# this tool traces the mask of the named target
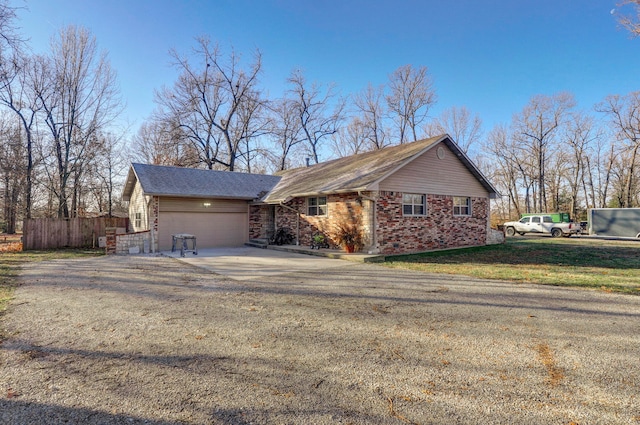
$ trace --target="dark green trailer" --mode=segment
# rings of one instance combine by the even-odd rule
[[[566,212],[555,212],[551,213],[526,213],[522,214],[520,218],[527,217],[527,216],[540,215],[551,216],[554,223],[560,223],[564,222],[566,223],[571,222],[570,217],[570,213]]]

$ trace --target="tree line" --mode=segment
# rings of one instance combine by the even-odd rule
[[[293,70],[286,80],[286,89],[280,97],[270,97],[261,86],[262,54],[257,49],[247,59],[231,47],[227,51],[204,35],[196,39],[191,51],[170,50],[169,55],[179,77],[170,85],[155,90],[156,109],[129,140],[116,130],[115,121],[123,109],[115,75],[106,53],[99,51],[95,37],[85,27],[65,26],[52,38],[50,52],[34,55],[16,28],[16,10],[5,0],[0,0],[0,147],[1,229],[13,233],[18,219],[45,216],[65,218],[85,215],[89,210],[109,215],[123,208],[118,195],[130,160],[147,163],[255,173],[268,173],[345,156],[448,133],[477,164],[503,196],[493,203],[494,214],[502,219],[524,212],[562,210],[579,216],[591,207],[640,207],[640,176],[638,154],[640,146],[640,92],[608,96],[590,110],[579,110],[571,93],[535,95],[510,121],[483,132],[481,117],[463,106],[449,108],[436,117],[430,115],[438,99],[427,66],[403,65],[391,73],[384,85],[367,84],[361,91],[343,97],[335,85],[308,81],[303,70]],[[638,20],[634,15],[619,15],[621,23],[637,36]],[[637,13],[640,0],[625,0]]]
[[[122,109],[118,91],[115,71],[111,67],[106,52],[99,52],[95,37],[85,28],[74,26],[63,27],[52,39],[50,51],[44,55],[31,53],[25,40],[16,30],[16,9],[3,0],[0,5],[0,103],[3,107],[0,116],[0,174],[2,178],[4,231],[14,232],[18,218],[30,218],[34,216],[74,217],[83,214],[89,203],[99,205],[108,215],[113,207],[114,190],[113,171],[107,167],[114,159],[115,137],[109,133],[109,127]]]

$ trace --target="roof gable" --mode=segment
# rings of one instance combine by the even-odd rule
[[[363,190],[375,190],[376,184],[394,173],[439,143],[445,143],[461,161],[469,171],[487,190],[492,198],[498,193],[471,161],[451,139],[448,135],[440,136],[342,158],[310,166],[284,171],[278,174],[283,177],[264,200],[270,203],[282,202],[291,197],[306,196],[331,193],[352,192]]]
[[[281,178],[278,176],[222,171],[207,170],[167,166],[150,165],[134,163],[130,168],[123,192],[123,200],[129,201],[137,180],[140,184],[145,195],[208,198],[244,199],[249,200],[260,199],[274,187]]]

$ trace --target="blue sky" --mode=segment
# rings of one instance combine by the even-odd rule
[[[21,28],[36,52],[47,51],[51,35],[67,24],[83,25],[93,32],[100,48],[106,50],[117,73],[122,95],[127,105],[122,118],[129,123],[133,133],[154,108],[153,91],[164,85],[172,85],[177,73],[169,65],[169,48],[187,53],[195,44],[194,37],[205,34],[228,51],[231,44],[248,58],[256,47],[263,55],[263,86],[273,98],[282,95],[286,79],[294,68],[302,68],[309,80],[324,84],[334,82],[343,95],[358,92],[370,82],[375,85],[387,83],[389,74],[401,65],[428,66],[439,100],[431,115],[453,106],[465,106],[483,119],[485,132],[496,124],[509,122],[513,114],[519,112],[533,95],[569,91],[574,93],[580,108],[590,109],[606,95],[640,90],[640,39],[631,39],[627,31],[618,28],[614,12],[616,0],[440,0],[405,1],[295,0],[207,0],[193,1],[163,0],[13,0],[14,5],[28,5],[19,15]]]

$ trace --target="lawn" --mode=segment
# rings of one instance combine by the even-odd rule
[[[630,293],[640,295],[640,243],[632,241],[612,241],[580,238],[516,237],[507,239],[505,244],[434,252],[420,254],[388,257],[384,264],[389,267],[404,268],[434,273],[457,274],[466,275],[486,279],[498,279],[524,283],[593,288],[608,291]]]

